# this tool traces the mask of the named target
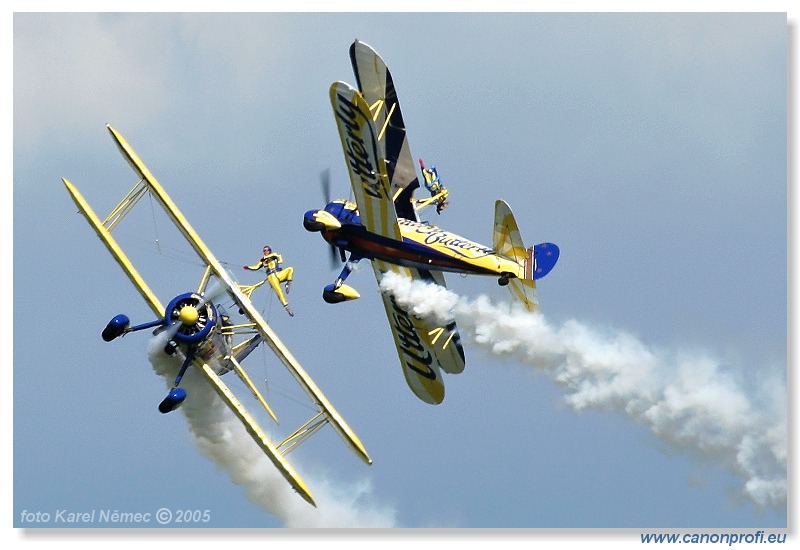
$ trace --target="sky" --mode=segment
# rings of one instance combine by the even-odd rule
[[[786,13],[423,13],[16,13],[13,17],[13,527],[59,527],[31,520],[30,512],[209,510],[209,522],[172,527],[270,527],[347,526],[414,528],[524,528],[558,530],[708,528],[778,529],[787,527],[787,144],[788,27]],[[261,472],[260,456],[236,464],[197,443],[191,412],[157,413],[167,383],[148,359],[149,336],[138,333],[107,345],[99,336],[108,319],[122,311],[140,323],[153,316],[70,200],[60,178],[74,183],[102,218],[137,181],[104,128],[108,122],[122,133],[219,259],[242,281],[256,282],[240,266],[254,263],[268,243],[295,269],[290,318],[271,294],[254,295],[254,304],[363,441],[375,463],[360,463],[328,427],[290,456],[324,505],[310,511],[299,497],[278,509],[286,487],[256,491],[243,469]],[[343,156],[327,93],[333,81],[354,82],[347,49],[356,37],[375,47],[392,70],[413,154],[436,166],[452,200],[441,216],[428,212],[429,221],[478,242],[490,244],[495,199],[508,201],[527,242],[557,242],[562,258],[537,289],[542,313],[536,331],[508,310],[511,297],[493,278],[447,275],[449,311],[461,324],[467,363],[464,373],[445,377],[446,399],[436,407],[418,401],[405,384],[372,271],[364,265],[347,280],[363,298],[334,306],[322,302],[322,288],[335,278],[323,239],[302,229],[303,212],[324,206],[318,175],[329,168],[334,195],[350,196]],[[202,275],[150,203],[143,200],[118,237],[164,302],[192,287]],[[282,367],[266,353],[253,358],[255,377],[281,399],[281,390],[269,381]]]

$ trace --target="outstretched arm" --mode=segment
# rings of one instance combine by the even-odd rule
[[[263,265],[263,260],[260,260],[259,262],[251,266],[247,265],[243,265],[243,269],[248,270],[259,270]]]

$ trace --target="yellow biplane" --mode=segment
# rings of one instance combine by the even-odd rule
[[[525,248],[513,213],[503,200],[496,200],[492,247],[480,244],[420,220],[417,212],[429,204],[436,204],[438,213],[444,208],[449,193],[439,183],[435,168],[429,170],[419,161],[425,184],[432,197],[416,201],[412,195],[420,186],[392,76],[383,60],[371,46],[356,40],[349,49],[358,89],[342,81],[332,83],[329,94],[356,202],[326,197],[327,205],[322,209],[306,211],[303,224],[306,230],[320,233],[333,249],[338,249],[345,265],[335,282],[325,287],[322,298],[327,302],[336,303],[359,298],[358,292],[344,283],[359,260],[370,259],[379,285],[387,273],[393,272],[414,280],[445,286],[444,272],[495,276],[529,312],[537,310],[536,281],[549,273],[559,258],[559,247],[551,242]],[[433,321],[415,315],[395,301],[391,293],[383,290],[382,297],[406,381],[414,393],[425,402],[438,405],[445,398],[441,371],[456,374],[464,371],[465,359],[456,323],[439,326]]]
[[[64,183],[76,204],[157,317],[155,321],[133,326],[125,315],[116,315],[102,331],[103,340],[110,341],[126,333],[147,329],[163,335],[165,340],[164,353],[182,356],[183,362],[172,389],[158,407],[165,414],[179,407],[187,397],[180,383],[185,371],[193,365],[200,371],[282,475],[305,500],[316,505],[306,484],[286,458],[287,454],[328,423],[358,457],[368,464],[372,462],[360,440],[273,331],[253,305],[246,287],[241,287],[209,250],[173,202],[127,142],[116,130],[108,126],[116,145],[139,178],[134,187],[103,221],[99,218],[73,184],[63,178]],[[155,199],[197,254],[206,268],[196,289],[176,296],[165,307],[140,275],[111,233],[139,200],[148,194]],[[279,443],[275,444],[221,378],[226,372],[235,371],[273,420],[278,418],[242,367],[242,361],[263,342],[269,346],[307,395],[317,413]],[[242,322],[234,322],[235,314],[228,314],[223,305],[223,299],[231,301]]]

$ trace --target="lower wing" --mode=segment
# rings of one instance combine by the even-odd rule
[[[456,375],[464,370],[465,358],[455,321],[451,321],[445,325],[439,325],[433,320],[418,317],[397,302],[390,292],[382,290],[381,294],[400,360],[407,383],[413,392],[422,400],[431,404],[441,403],[444,398],[444,387],[441,370]],[[384,275],[390,271],[407,277],[413,280],[422,280],[444,286],[444,278],[440,272],[413,269],[399,266],[375,259],[372,263],[379,285]]]

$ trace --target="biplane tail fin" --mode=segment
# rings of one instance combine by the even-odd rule
[[[541,243],[529,248],[525,247],[514,216],[510,208],[504,200],[496,200],[493,238],[493,244],[494,252],[516,261],[521,267],[520,272],[508,280],[508,286],[513,296],[522,302],[528,311],[538,311],[538,302],[536,296],[536,281],[549,273],[557,262],[559,255],[559,247],[552,243]]]

